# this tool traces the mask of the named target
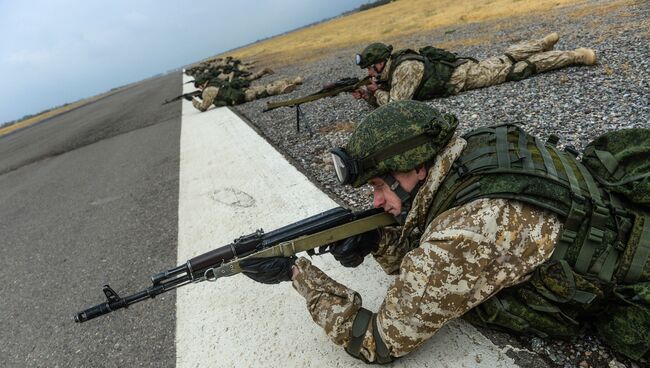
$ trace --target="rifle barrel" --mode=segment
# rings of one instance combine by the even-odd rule
[[[295,106],[310,102],[326,97],[332,97],[344,92],[351,92],[363,86],[371,83],[370,77],[366,77],[360,80],[357,78],[345,78],[339,81],[335,82],[331,88],[324,88],[315,93],[302,97],[283,101],[267,102],[267,105],[263,112],[270,111],[280,107],[291,106]]]
[[[157,274],[151,277],[152,285],[148,288],[122,298],[108,285],[104,285],[102,290],[106,297],[106,301],[74,314],[74,322],[81,323],[129,306],[193,282],[198,282],[206,280],[214,281],[217,277],[230,276],[239,272],[237,267],[229,271],[224,270],[220,275],[215,275],[215,270],[236,263],[244,257],[255,257],[259,253],[261,257],[266,253],[284,245],[302,239],[305,244],[304,251],[324,244],[323,240],[332,239],[336,240],[334,234],[325,234],[330,230],[337,233],[340,238],[341,233],[335,231],[339,227],[349,226],[350,222],[376,215],[383,212],[380,208],[357,212],[341,207],[337,207],[266,233],[261,229],[251,234],[240,237],[229,244],[200,255],[189,260],[184,264]],[[305,237],[318,237],[322,243],[312,243]],[[385,221],[382,226],[391,222]],[[293,250],[294,254],[299,251]]]

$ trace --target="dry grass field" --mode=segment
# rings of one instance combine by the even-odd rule
[[[244,59],[260,60],[265,58],[265,63],[272,65],[286,64],[296,60],[308,60],[318,58],[328,50],[353,46],[358,44],[380,40],[392,43],[399,47],[406,46],[398,44],[401,37],[411,34],[437,30],[441,33],[452,31],[454,26],[459,24],[486,21],[534,14],[569,5],[589,2],[582,0],[404,0],[399,0],[388,4],[368,10],[355,13],[235,50],[228,54]],[[474,44],[487,41],[488,35],[478,35],[474,38],[465,40],[465,44]],[[453,45],[440,44],[437,46],[448,47]],[[623,0],[621,4],[630,2]]]
[[[121,91],[124,87],[121,87],[104,93],[77,101],[69,104],[43,113],[20,121],[4,127],[0,127],[0,137],[22,128],[26,127],[69,111],[102,98]]]
[[[63,113],[85,104],[89,102],[89,99],[84,99],[57,109],[54,109],[44,113],[29,118],[8,126],[0,128],[0,136],[10,133],[14,131],[28,126]]]
[[[574,17],[595,16],[638,2],[640,0],[620,0],[605,4],[586,0],[398,0],[392,3],[365,11],[355,13],[247,46],[217,56],[231,55],[239,58],[251,60],[263,60],[263,65],[274,67],[317,59],[331,50],[356,46],[376,41],[389,42],[397,49],[418,46],[407,44],[402,41],[407,36],[420,33],[444,34],[463,24],[495,21],[495,31],[509,28],[513,19],[529,16],[572,5],[581,4],[580,10],[572,10],[570,15]],[[451,49],[460,46],[470,46],[494,41],[491,34],[478,34],[458,41],[437,43],[436,46]]]

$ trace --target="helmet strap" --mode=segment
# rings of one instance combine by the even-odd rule
[[[406,191],[392,174],[388,173],[381,176],[385,183],[389,185],[390,189],[397,195],[401,202],[401,211],[399,215],[395,216],[398,223],[402,225],[405,223],[407,216],[410,210],[414,199],[422,184],[420,180],[411,191]]]

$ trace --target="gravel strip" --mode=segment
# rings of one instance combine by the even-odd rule
[[[593,67],[572,67],[542,74],[526,80],[462,93],[458,95],[427,102],[440,110],[456,114],[460,122],[460,131],[465,132],[480,126],[507,123],[518,123],[528,132],[540,137],[555,133],[561,138],[559,146],[572,145],[581,151],[588,142],[606,131],[635,127],[650,127],[650,3],[646,1],[626,2],[590,1],[579,5],[558,9],[546,14],[494,22],[457,25],[452,32],[450,27],[399,39],[398,45],[420,46],[445,43],[467,45],[479,35],[489,41],[479,44],[452,48],[459,55],[481,58],[497,55],[510,45],[519,41],[541,37],[555,30],[562,35],[555,49],[594,48],[599,62]],[[320,60],[282,67],[257,83],[267,83],[282,77],[302,75],[305,85],[290,94],[268,98],[237,106],[235,110],[248,118],[259,131],[303,172],[340,203],[358,209],[369,207],[372,197],[368,187],[355,190],[341,187],[336,180],[329,156],[330,148],[344,145],[354,127],[371,109],[362,101],[356,101],[346,94],[302,105],[301,132],[296,132],[296,112],[290,108],[281,108],[262,114],[266,102],[300,97],[318,90],[327,83],[348,76],[363,77],[364,73],[353,62],[353,55],[366,44],[322,55]],[[586,334],[570,342],[519,337],[520,345],[541,355],[550,366],[569,367],[634,367],[638,365],[614,354],[592,335]],[[577,18],[576,13],[585,14]]]

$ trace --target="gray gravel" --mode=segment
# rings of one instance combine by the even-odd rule
[[[503,22],[465,24],[410,36],[391,42],[398,47],[449,43],[459,45],[472,44],[463,40],[486,36],[489,41],[476,45],[455,47],[451,50],[461,55],[479,58],[497,55],[511,44],[523,40],[541,37],[555,30],[562,35],[555,49],[570,49],[588,47],[595,49],[599,60],[597,65],[590,67],[572,67],[542,74],[526,80],[463,93],[429,102],[432,106],[457,115],[460,121],[460,131],[464,132],[480,126],[504,123],[519,123],[528,132],[544,138],[553,133],[561,137],[560,146],[572,145],[581,150],[590,140],[607,131],[633,127],[650,127],[650,1],[630,2],[623,6],[610,8],[612,1],[592,1],[578,5],[559,9],[546,14],[513,19]],[[353,64],[353,55],[366,45],[357,46],[323,55],[320,60],[282,67],[256,83],[265,83],[287,76],[302,75],[305,84],[291,94],[264,99],[238,106],[237,111],[247,117],[270,142],[303,172],[341,203],[357,209],[368,207],[371,202],[370,188],[352,190],[338,186],[329,157],[329,149],[345,144],[353,127],[371,110],[364,102],[354,100],[347,94],[302,105],[301,132],[296,132],[295,111],[289,108],[282,108],[262,114],[266,102],[299,97],[314,92],[327,83],[348,76],[362,77],[365,73]],[[630,362],[615,355],[592,336],[587,334],[572,342],[522,338],[521,343],[529,349],[542,355],[550,365],[564,367],[635,366]],[[574,13],[588,10],[587,15],[576,17]]]

